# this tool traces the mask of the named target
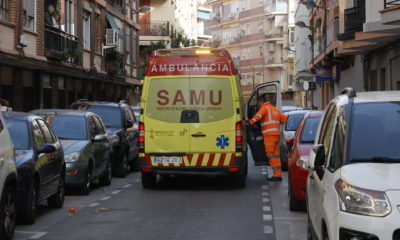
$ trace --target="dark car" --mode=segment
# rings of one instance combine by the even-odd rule
[[[91,112],[72,110],[43,109],[30,111],[45,118],[61,141],[63,146],[65,156],[66,168],[66,187],[78,187],[83,194],[89,194],[93,180],[99,179],[100,183],[107,186],[111,184],[112,179],[111,158],[111,141],[100,117]]]
[[[289,178],[288,183],[289,209],[293,211],[304,209],[306,198],[306,187],[309,171],[303,168],[304,162],[308,161],[309,154],[313,146],[316,132],[323,113],[322,111],[311,111],[306,113],[300,123],[294,137],[287,140],[288,147],[290,148],[288,159],[288,173]]]
[[[71,106],[77,109],[84,109],[100,116],[104,123],[110,136],[112,144],[112,162],[113,172],[116,176],[125,177],[127,173],[128,166],[136,170],[138,167],[137,158],[138,160],[138,137],[139,139],[138,126],[135,117],[129,105],[124,102],[116,103],[104,102],[100,103],[98,102],[78,101]]]
[[[136,121],[139,121],[140,113],[140,102],[139,104],[134,106],[130,106],[132,111],[133,111],[134,115],[136,119]]]
[[[280,141],[279,146],[280,157],[282,165],[282,170],[287,171],[288,169],[288,164],[287,166],[288,158],[288,149],[286,143],[287,139],[293,138],[300,123],[305,113],[309,112],[309,110],[293,110],[295,111],[291,111],[284,113],[287,118],[287,122],[285,123],[281,132],[281,137]]]
[[[39,202],[47,199],[48,205],[54,208],[60,208],[63,206],[65,193],[65,166],[63,149],[60,141],[48,125],[43,118],[25,113],[15,112],[8,112],[3,115],[13,143],[15,147],[19,191],[18,202],[18,211],[24,221],[29,224],[33,223],[35,219],[36,209]]]

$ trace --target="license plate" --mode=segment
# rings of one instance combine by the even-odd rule
[[[155,157],[154,160],[155,163],[160,163],[177,164],[181,164],[182,162],[182,157]]]

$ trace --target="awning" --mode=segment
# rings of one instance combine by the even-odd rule
[[[123,34],[121,33],[120,29],[116,23],[115,18],[112,14],[108,13],[107,12],[107,17],[110,24],[113,30],[114,29],[118,31],[118,34],[119,38],[123,40],[124,38]]]

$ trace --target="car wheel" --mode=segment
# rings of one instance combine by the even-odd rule
[[[35,220],[36,213],[38,200],[38,195],[36,181],[37,180],[33,179],[28,193],[28,198],[26,202],[25,203],[25,207],[22,217],[24,223],[29,224],[33,224]]]
[[[240,188],[244,188],[246,184],[246,176],[244,172],[238,175],[233,176],[233,183],[236,187]]]
[[[145,188],[153,188],[157,185],[156,184],[157,175],[152,173],[146,173],[142,172],[142,186]]]
[[[281,162],[281,170],[284,171],[288,171],[288,163],[287,158],[288,154],[287,156],[287,151],[285,151],[280,154]]]
[[[102,185],[107,186],[111,185],[112,179],[112,169],[111,162],[109,161],[106,168],[106,172],[105,172],[104,176],[102,176],[99,180]]]
[[[140,166],[139,160],[137,155],[134,160],[130,162],[130,167],[131,171],[137,172],[138,170],[139,172]]]
[[[0,239],[10,240],[13,237],[16,224],[16,200],[17,192],[15,187],[10,186],[6,186],[5,190],[2,195],[2,198],[0,204]]]
[[[89,194],[91,190],[92,178],[92,167],[89,165],[88,169],[87,167],[87,172],[84,185],[82,186],[80,190],[81,194],[86,195],[88,195]]]
[[[122,155],[122,157],[121,161],[118,166],[117,168],[116,175],[117,176],[123,178],[125,178],[127,174],[127,166],[128,168],[127,159],[127,155],[126,153]]]
[[[289,189],[289,209],[292,211],[298,211],[303,209],[303,202],[296,200],[294,195],[293,188],[292,186],[290,176],[289,178],[289,185],[288,183]]]
[[[65,197],[65,179],[63,175],[60,176],[60,177],[58,189],[56,193],[48,198],[47,200],[49,207],[54,208],[60,208],[63,206]]]

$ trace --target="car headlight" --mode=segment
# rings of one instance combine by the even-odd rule
[[[66,163],[74,163],[79,159],[80,153],[81,152],[72,152],[74,153],[66,154],[64,157]]]
[[[391,212],[391,207],[389,201],[386,196],[384,192],[372,190],[365,189],[353,186],[340,179],[335,183],[335,188],[339,196],[339,202],[340,210],[345,212],[363,215],[383,217],[387,215]]]

